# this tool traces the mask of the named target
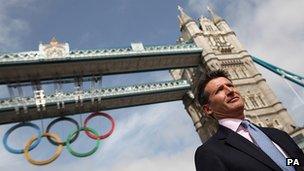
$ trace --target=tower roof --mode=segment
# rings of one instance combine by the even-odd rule
[[[55,37],[51,37],[53,38],[51,39],[49,44],[54,46],[58,44],[59,43]]]
[[[207,5],[207,9],[210,14],[212,18],[212,21],[216,24],[221,21],[224,20],[219,16],[208,6]]]
[[[186,14],[183,9],[183,8],[178,5],[178,9],[180,13],[178,17],[180,24],[180,26],[182,26],[186,23],[190,21],[193,21],[193,19]]]

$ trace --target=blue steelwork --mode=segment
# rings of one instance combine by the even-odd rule
[[[145,46],[143,50],[139,51],[135,51],[131,48],[121,48],[89,50],[75,50],[71,51],[67,56],[63,56],[52,58],[47,58],[43,55],[38,52],[40,51],[34,51],[14,53],[0,54],[0,66],[11,65],[30,63],[39,63],[48,62],[63,61],[61,62],[68,61],[74,61],[87,60],[98,59],[98,60],[102,59],[121,58],[125,58],[134,56],[157,55],[170,55],[177,54],[190,53],[201,52],[202,48],[198,47],[194,44],[178,44],[174,45],[165,45],[149,46]]]
[[[178,80],[174,81],[170,81],[154,83],[143,84],[130,86],[98,89],[93,89],[86,91],[64,92],[58,92],[54,94],[44,96],[43,98],[44,104],[36,104],[36,101],[35,97],[29,97],[0,100],[0,124],[4,124],[17,122],[21,122],[45,118],[51,118],[61,116],[78,114],[98,110],[105,110],[150,104],[180,100],[181,100],[187,91],[191,90],[191,85],[185,80]]]
[[[45,97],[46,102],[46,106],[48,105],[55,104],[60,102],[71,103],[75,103],[75,97],[81,96],[82,101],[89,101],[92,99],[96,99],[101,98],[99,99],[120,98],[130,96],[140,95],[147,94],[162,92],[174,91],[182,89],[190,89],[190,84],[185,80],[178,80],[174,81],[170,81],[154,83],[143,84],[123,87],[108,88],[91,90],[86,91],[82,91],[80,95],[75,92],[62,92],[59,94],[53,94]],[[13,110],[17,107],[18,108],[23,108],[23,106],[27,106],[27,108],[36,106],[35,97],[26,97],[28,98],[10,100],[12,99],[4,99],[0,100],[0,112],[7,110]]]
[[[304,82],[302,82],[304,79],[304,77],[291,72],[278,67],[264,61],[254,56],[251,56],[252,60],[263,67],[271,71],[276,74],[285,78],[293,82],[302,87],[304,87]]]

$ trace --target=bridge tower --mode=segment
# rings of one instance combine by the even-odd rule
[[[203,73],[209,70],[223,69],[229,73],[230,77],[245,99],[245,114],[248,119],[261,126],[274,127],[285,131],[293,135],[297,130],[292,119],[286,110],[270,88],[261,74],[256,68],[249,54],[245,49],[237,38],[236,34],[229,26],[225,20],[220,17],[208,7],[211,18],[211,20],[203,16],[196,21],[187,15],[181,7],[178,7],[180,13],[178,17],[180,25],[181,36],[177,41],[181,43],[193,43],[202,48],[201,61],[197,69],[192,68],[188,69],[171,70],[170,72],[174,79],[186,79],[192,83],[193,87],[192,91],[187,93],[183,100],[186,109],[193,121],[196,129],[203,143],[217,130],[217,122],[210,118],[206,118],[202,111],[200,106],[196,100],[197,88],[198,80],[202,79]]]

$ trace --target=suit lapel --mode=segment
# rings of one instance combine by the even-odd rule
[[[285,153],[288,153],[286,154],[290,157],[294,157],[293,154],[294,156],[294,152],[290,149],[288,145],[290,145],[289,142],[286,142],[284,137],[283,139],[282,136],[278,135],[274,135],[266,128],[261,128],[260,126],[260,128],[269,138],[283,149]]]
[[[225,139],[226,143],[235,148],[243,152],[261,162],[275,170],[281,170],[279,166],[277,166],[275,162],[271,159],[261,150],[254,144],[247,140],[247,139],[236,133],[231,130],[230,129],[220,125],[219,128],[219,139]]]
[[[295,153],[292,149],[291,147],[290,149],[290,142],[288,142],[286,137],[285,137],[281,134],[276,133],[272,131],[270,130],[272,129],[267,128],[259,127],[269,138],[279,146],[281,147],[279,148],[282,148],[286,155],[287,153],[288,157],[295,158],[296,158]],[[303,168],[295,166],[295,170],[302,170]]]

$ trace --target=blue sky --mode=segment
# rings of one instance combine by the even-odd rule
[[[304,7],[304,1],[298,0],[289,2],[282,0],[251,0],[247,1],[219,0],[197,0],[179,1],[175,0],[165,1],[156,0],[152,1],[144,0],[114,0],[110,1],[98,0],[79,1],[73,0],[47,0],[43,1],[33,0],[0,0],[0,52],[16,52],[37,50],[40,42],[46,43],[54,36],[60,41],[69,43],[71,49],[92,49],[116,47],[129,47],[131,42],[141,41],[145,45],[152,45],[175,44],[176,40],[180,34],[177,16],[177,5],[181,5],[189,15],[196,19],[202,15],[207,15],[206,5],[212,5],[235,31],[239,39],[251,54],[260,56],[271,63],[303,75],[304,31],[304,17],[298,14]],[[47,171],[58,170],[72,170],[76,171],[89,170],[125,171],[154,170],[179,171],[194,170],[194,164],[193,157],[196,147],[200,145],[200,140],[196,133],[190,118],[184,109],[181,101],[106,111],[114,117],[117,126],[113,134],[109,138],[102,142],[101,148],[92,156],[85,158],[77,158],[71,155],[64,149],[60,157],[51,164],[40,167],[29,164],[22,155],[10,154],[0,143],[0,169],[8,171],[17,170],[43,170]],[[279,77],[263,69],[258,67],[280,100],[291,114],[297,125],[303,125],[304,117],[302,113],[304,106],[295,96],[284,81]],[[171,79],[167,71],[110,76],[104,77],[103,86],[109,86],[167,80]],[[25,141],[35,133],[27,127],[14,132],[9,141],[13,147],[22,147]],[[53,154],[55,147],[43,139],[40,145],[31,152],[34,159],[46,159]],[[86,151],[93,147],[94,142],[82,134],[72,146],[79,151]],[[53,131],[65,138],[74,126],[64,122],[55,126]],[[98,118],[90,123],[90,126],[97,130],[101,129],[100,123],[105,120]],[[304,100],[304,89],[292,84],[292,85]],[[1,139],[5,131],[13,125],[1,125],[0,130]],[[1,96],[7,96],[6,88],[1,87]],[[47,119],[43,121],[44,128],[51,120]],[[72,117],[79,121],[79,114]],[[39,125],[41,125],[41,121],[34,121]],[[89,114],[83,114],[83,119]]]

